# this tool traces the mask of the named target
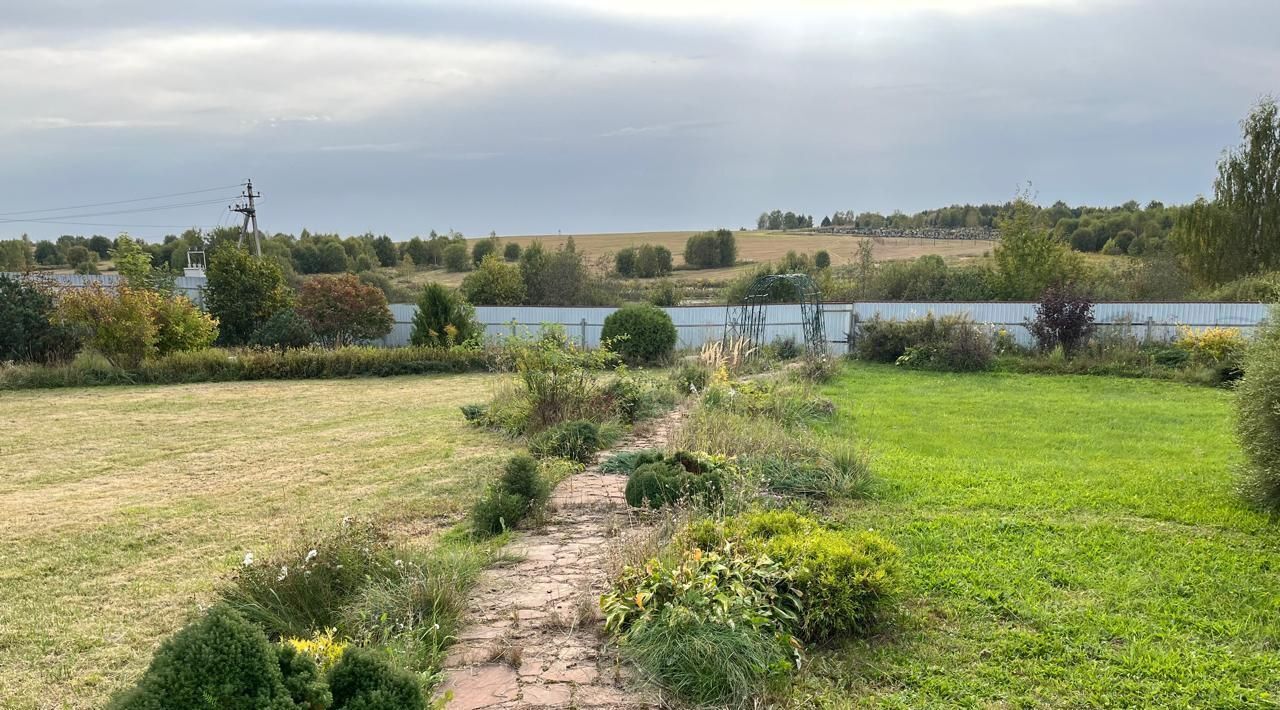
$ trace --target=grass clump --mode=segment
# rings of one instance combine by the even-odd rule
[[[600,427],[594,422],[587,420],[575,420],[556,425],[539,433],[530,439],[529,448],[538,457],[559,457],[582,463],[589,463],[593,461],[596,453],[602,447]]]

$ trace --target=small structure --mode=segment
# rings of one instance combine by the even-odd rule
[[[196,249],[187,251],[187,265],[184,269],[183,276],[202,278],[206,276],[206,253],[201,249]]]
[[[816,355],[825,353],[826,341],[822,299],[820,289],[809,275],[800,273],[759,276],[751,283],[741,303],[727,306],[724,339],[726,346],[735,341],[745,340],[757,347],[764,345],[764,334],[767,317],[767,304],[794,302],[800,306],[805,349],[809,354]]]

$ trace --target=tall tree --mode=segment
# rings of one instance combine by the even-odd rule
[[[1280,269],[1280,116],[1275,99],[1268,97],[1261,100],[1242,124],[1243,143],[1236,150],[1229,150],[1219,162],[1213,201],[1199,199],[1184,212],[1178,224],[1176,243],[1187,268],[1199,282],[1208,284],[1219,283],[1250,274]]]
[[[1001,241],[994,251],[997,276],[1002,297],[1012,300],[1034,300],[1050,285],[1070,283],[1081,270],[1080,258],[1046,229],[1035,223],[1035,208],[1025,197],[1019,197],[1015,202],[1012,216],[1002,221],[1000,228]]]
[[[279,265],[270,260],[253,258],[244,248],[224,245],[213,253],[208,264],[205,303],[210,314],[218,319],[221,342],[234,345],[247,343],[255,331],[277,312],[291,306],[292,296]]]

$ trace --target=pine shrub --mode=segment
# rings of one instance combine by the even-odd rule
[[[593,422],[586,420],[575,420],[558,424],[535,435],[529,442],[529,449],[539,457],[559,457],[582,463],[589,463],[594,459],[595,453],[601,448],[599,427]]]
[[[411,674],[393,668],[390,663],[370,651],[353,647],[347,649],[342,658],[329,672],[328,680],[333,699],[332,710],[426,710],[427,702],[418,683]]]
[[[221,605],[212,608],[202,619],[188,626],[163,643],[156,652],[149,667],[135,688],[116,698],[110,707],[115,710],[289,710],[298,707],[285,684],[277,653],[261,630],[229,607]]]

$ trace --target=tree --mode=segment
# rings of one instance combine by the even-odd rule
[[[445,247],[442,254],[443,263],[446,269],[451,272],[461,272],[469,270],[472,264],[471,257],[469,256],[467,247],[465,243],[454,242]]]
[[[51,284],[0,275],[0,362],[11,361],[23,362],[28,361],[50,363],[69,360],[79,348],[79,340],[74,331],[55,323],[54,292]]]
[[[757,219],[757,229],[762,231],[769,229],[769,223],[770,217],[768,212],[762,212]]]
[[[832,226],[832,222],[830,217],[824,216],[821,222],[820,226],[825,228]]]
[[[636,275],[637,247],[628,247],[618,251],[615,255],[615,270],[621,276],[630,278]]]
[[[485,239],[477,240],[472,247],[472,260],[475,265],[480,265],[488,255],[497,253],[499,242],[495,235]]]
[[[1275,99],[1270,97],[1260,100],[1242,124],[1243,143],[1236,149],[1228,151],[1219,162],[1213,201],[1199,199],[1184,211],[1176,226],[1176,246],[1193,277],[1203,284],[1217,284],[1244,276],[1280,269],[1280,116]]]
[[[671,251],[665,247],[658,245],[644,244],[637,248],[635,262],[635,274],[641,278],[652,278],[666,276],[670,274],[673,268]]]
[[[304,283],[299,293],[297,311],[308,322],[319,339],[337,348],[354,342],[382,337],[391,331],[394,321],[385,296],[380,289],[363,283],[354,274],[314,277]]]
[[[1049,231],[1036,225],[1034,221],[1035,207],[1024,198],[1019,197],[1015,202],[1012,216],[1003,220],[1000,225],[1001,240],[994,251],[999,288],[1003,297],[1010,300],[1031,300],[1037,298],[1049,285],[1069,283],[1074,280],[1081,268],[1079,256],[1073,253],[1062,243],[1056,240]]]
[[[426,242],[419,237],[415,236],[408,243],[405,248],[405,252],[412,260],[415,266],[420,268],[438,265],[435,259],[433,258]]]
[[[373,240],[373,248],[380,266],[385,267],[395,267],[399,262],[399,252],[394,243],[388,235],[382,235]]]
[[[814,260],[814,266],[819,269],[827,269],[830,265],[831,261],[829,253],[825,250],[820,250],[815,253]]]
[[[475,321],[473,308],[464,300],[458,297],[442,285],[434,282],[426,285],[418,300],[410,340],[414,346],[449,346],[466,342],[482,333],[481,328]]]
[[[525,300],[526,288],[519,268],[503,261],[494,253],[489,253],[477,269],[466,276],[461,285],[461,292],[470,303],[478,305],[519,305]]]
[[[148,358],[177,351],[198,349],[209,346],[217,336],[217,323],[183,296],[170,297],[149,289],[123,286],[113,289],[104,288],[98,283],[87,287],[69,290],[62,295],[57,305],[56,318],[59,323],[73,328],[84,335],[85,343],[99,352],[118,368],[135,368]]]
[[[38,264],[50,266],[62,263],[62,257],[54,243],[48,240],[41,240],[36,244],[35,253],[35,258]]]
[[[521,253],[521,248],[519,244],[514,242],[510,242],[505,245],[503,253],[504,259],[509,262],[514,262],[518,261]]]
[[[713,232],[705,232],[694,235],[687,240],[684,255],[685,262],[695,268],[711,268],[731,266],[736,262],[736,241],[732,232],[726,229],[721,229]]]
[[[253,334],[275,313],[291,306],[292,296],[279,265],[272,261],[253,257],[244,248],[225,244],[213,252],[207,268],[207,283],[204,298],[207,309],[219,322],[220,342],[231,345],[240,345],[248,343]]]
[[[1070,238],[1072,247],[1078,251],[1085,252],[1095,252],[1100,250],[1101,246],[1097,241],[1094,233],[1092,229],[1085,227],[1080,227],[1071,232]]]
[[[87,241],[87,248],[95,253],[99,259],[103,260],[108,259],[113,245],[111,240],[104,236],[98,235],[94,235]]]
[[[145,251],[141,242],[134,240],[127,235],[122,234],[117,238],[115,247],[111,252],[111,257],[116,269],[127,285],[133,288],[142,288],[153,289],[171,293],[173,289],[174,275],[167,269],[155,269],[150,254]]]

